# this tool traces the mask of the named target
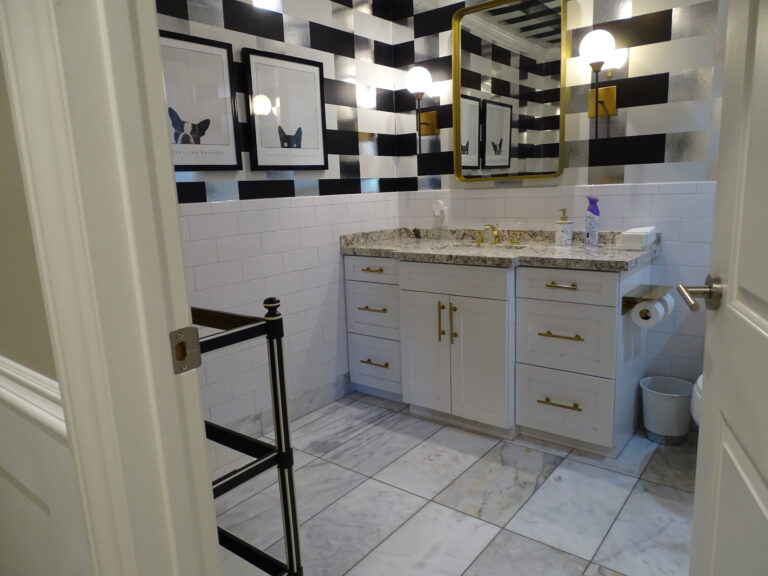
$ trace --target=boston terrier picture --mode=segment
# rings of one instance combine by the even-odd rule
[[[302,138],[302,129],[303,128],[299,127],[294,135],[287,135],[282,127],[283,126],[278,126],[278,130],[281,146],[283,148],[301,148]]]
[[[169,107],[168,111],[171,121],[174,133],[174,143],[179,144],[200,144],[200,139],[204,136],[210,125],[210,119],[206,119],[196,123],[187,122],[182,120],[174,109]]]
[[[498,144],[492,141],[491,142],[493,150],[495,155],[501,155],[502,153],[502,148],[503,138],[501,138]]]
[[[461,145],[461,153],[464,154],[469,154],[469,145],[470,143],[468,139],[465,145]]]

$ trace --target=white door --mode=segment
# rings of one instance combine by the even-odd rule
[[[725,288],[721,309],[709,313],[705,354],[703,405],[694,505],[691,574],[696,576],[749,575],[768,575],[768,258],[766,254],[766,232],[768,213],[768,163],[766,159],[768,119],[768,4],[764,0],[730,0],[728,22],[720,168],[717,200],[712,272],[721,276]]]
[[[89,550],[72,549],[70,553],[90,560],[95,574],[117,576],[162,574],[171,576],[218,575],[218,550],[196,377],[195,373],[173,376],[168,332],[190,323],[183,266],[166,116],[154,2],[117,2],[110,0],[0,0],[0,47],[14,122],[14,135],[18,149],[64,413],[67,438],[83,505]],[[29,459],[43,457],[30,451]]]
[[[454,415],[503,428],[511,426],[509,410],[509,398],[507,346],[507,303],[503,301],[475,298],[451,296],[449,313],[449,337],[452,323],[453,333],[451,351],[451,387],[452,409]]]
[[[450,360],[450,340],[448,332],[448,309],[449,299],[447,295],[401,290],[400,295],[401,356],[403,400],[408,403],[446,413],[451,413]]]

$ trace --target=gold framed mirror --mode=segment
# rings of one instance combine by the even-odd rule
[[[564,166],[564,113],[566,109],[565,66],[567,55],[566,0],[491,0],[456,11],[453,17],[453,94],[454,172],[457,179],[465,182],[558,177]]]

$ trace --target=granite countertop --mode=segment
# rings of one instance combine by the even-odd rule
[[[473,241],[475,230],[433,230],[399,228],[395,229],[346,235],[341,237],[341,254],[346,255],[385,257],[405,261],[508,268],[521,266],[604,271],[628,271],[650,263],[661,251],[660,241],[645,251],[631,251],[619,249],[613,244],[618,232],[601,232],[598,247],[588,248],[583,245],[583,233],[575,231],[572,247],[554,246],[554,231],[523,231],[519,245],[509,245],[510,231],[501,230],[501,244],[495,245],[486,243],[478,246]]]

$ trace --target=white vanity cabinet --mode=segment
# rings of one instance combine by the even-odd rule
[[[350,380],[358,388],[367,392],[378,392],[385,396],[396,398],[401,397],[400,336],[397,261],[389,258],[345,256],[345,279]]]
[[[638,382],[645,370],[645,336],[642,330],[631,322],[629,314],[621,314],[621,296],[637,286],[648,281],[648,267],[630,272],[605,272],[521,267],[517,269],[516,384],[516,423],[534,434],[565,440],[574,445],[609,454],[621,449],[635,429],[637,412]]]
[[[511,269],[405,262],[401,262],[399,269],[400,321],[403,400],[414,405],[502,428],[510,428],[514,423],[514,338],[514,277]]]

